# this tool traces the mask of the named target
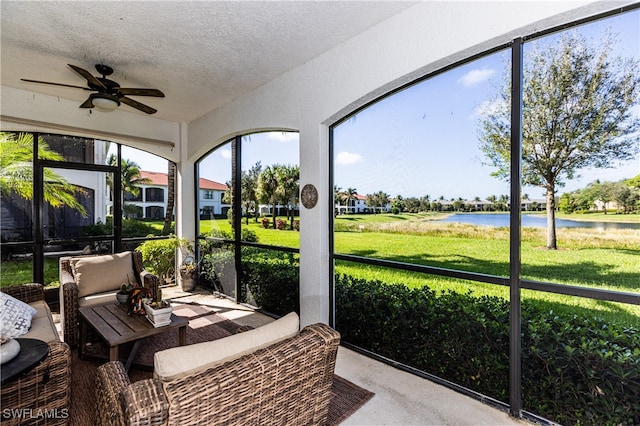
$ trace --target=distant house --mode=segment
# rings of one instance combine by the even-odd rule
[[[147,179],[150,183],[138,185],[140,189],[138,194],[125,193],[124,200],[126,215],[131,218],[158,219],[164,218],[168,200],[168,177],[167,173],[144,171],[140,171],[140,178]],[[226,214],[231,205],[223,203],[224,194],[227,189],[226,185],[204,178],[199,178],[198,202],[200,207],[200,216],[208,218],[215,216],[226,215]]]

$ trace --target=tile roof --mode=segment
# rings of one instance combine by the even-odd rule
[[[151,185],[164,186],[168,186],[168,177],[167,173],[146,171],[140,171],[140,177],[148,179],[151,181]],[[228,187],[224,184],[220,183],[204,178],[199,178],[199,188],[202,189],[225,191]]]

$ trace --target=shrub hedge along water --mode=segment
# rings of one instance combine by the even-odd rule
[[[342,334],[342,340],[505,402],[509,394],[509,303],[501,298],[446,291],[438,294],[427,287],[412,289],[400,284],[390,284],[338,274],[335,279],[336,307],[336,329]],[[523,300],[522,305],[522,388],[524,409],[563,424],[633,425],[640,424],[640,335],[638,327],[623,327],[598,318],[556,313],[545,304]],[[243,280],[258,306],[280,316],[292,311],[299,312],[298,266],[297,257],[287,253],[243,248]]]

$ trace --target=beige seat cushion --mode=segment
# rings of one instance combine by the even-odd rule
[[[36,313],[32,319],[31,326],[26,334],[20,337],[38,339],[47,342],[60,341],[60,339],[52,317],[51,311],[45,301],[40,300],[28,304],[32,307],[36,309]]]
[[[164,381],[171,381],[230,361],[296,335],[299,330],[299,316],[293,312],[273,322],[258,328],[217,340],[168,349],[163,351],[156,352],[154,356],[154,377]]]
[[[78,306],[81,307],[93,306],[104,305],[109,303],[113,303],[117,302],[116,294],[118,290],[112,290],[107,292],[92,294],[78,298]]]
[[[123,253],[95,256],[80,257],[71,259],[70,263],[73,270],[74,277],[78,287],[78,297],[107,292],[113,290],[119,290],[121,284],[136,281],[133,269],[133,264],[131,252],[123,252]]]

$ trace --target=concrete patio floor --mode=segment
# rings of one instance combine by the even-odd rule
[[[344,347],[339,347],[336,365],[336,374],[376,394],[375,396],[345,421],[341,425],[519,425],[525,425],[529,422],[512,418],[506,413],[430,381],[405,372],[357,353]],[[199,288],[192,292],[186,293],[176,286],[163,288],[163,299],[170,299],[175,303],[184,303],[195,302],[212,307],[219,314],[239,324],[258,327],[274,320],[244,306],[238,305],[227,299],[213,294],[209,291]]]

